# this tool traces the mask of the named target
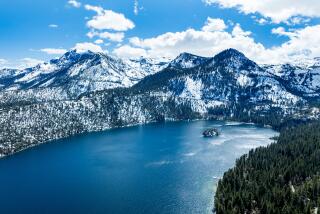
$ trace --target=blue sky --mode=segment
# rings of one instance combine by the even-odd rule
[[[308,33],[317,33],[320,22],[317,14],[313,10],[320,9],[320,5],[317,1],[309,0],[304,3],[290,4],[290,0],[278,0],[280,7],[270,8],[267,3],[272,4],[272,0],[266,1],[266,5],[251,5],[241,0],[221,0],[122,0],[82,0],[70,2],[66,0],[2,0],[0,4],[0,62],[5,66],[19,65],[25,61],[47,60],[59,56],[63,51],[73,48],[80,43],[85,43],[85,47],[89,44],[101,47],[101,50],[120,57],[131,57],[135,55],[144,55],[152,57],[165,55],[172,58],[180,51],[186,51],[201,55],[213,55],[222,49],[232,47],[237,48],[259,61],[263,61],[269,58],[284,58],[290,61],[292,55],[301,57],[301,53],[307,57],[317,56],[320,51],[313,46],[320,46],[319,41],[311,41],[306,45],[301,42],[307,38],[306,29],[311,27]],[[91,26],[87,23],[99,15],[96,10],[88,9],[87,5],[99,7],[103,17],[109,10],[114,14],[123,14],[123,21],[130,21],[135,27],[127,26],[120,30],[108,25]],[[203,28],[208,22],[208,16],[213,20],[222,20],[225,26],[216,30],[217,25],[209,32],[203,32]],[[118,33],[124,34],[124,38],[111,40],[107,38],[99,38],[104,31],[110,34]],[[286,14],[282,11],[293,4],[292,14]],[[234,30],[237,25],[242,31],[236,35]],[[94,32],[95,37],[89,38],[87,32]],[[296,40],[301,40],[296,44],[292,45]],[[220,22],[211,21],[215,25]],[[56,50],[49,53],[48,49]],[[170,31],[173,35],[167,35]],[[114,23],[118,24],[116,18]],[[132,38],[136,38],[134,43]],[[207,46],[212,43],[212,47]]]

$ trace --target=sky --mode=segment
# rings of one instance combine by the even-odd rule
[[[213,56],[226,48],[235,48],[243,52],[246,56],[259,63],[284,63],[299,60],[303,58],[320,57],[320,4],[319,0],[220,0],[53,0],[0,0],[0,67],[29,67],[41,62],[56,58],[70,50],[104,52],[108,54],[123,58],[137,57],[141,56],[154,58],[163,57],[174,58],[182,52],[187,52],[203,56]]]

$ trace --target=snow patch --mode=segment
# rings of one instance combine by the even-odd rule
[[[201,91],[202,87],[202,83],[201,80],[196,81],[190,78],[191,77],[186,77],[185,82],[185,87],[183,91],[180,96],[180,97],[187,98],[201,99],[201,95],[202,95]]]

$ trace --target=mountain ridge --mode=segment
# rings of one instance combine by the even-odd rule
[[[47,141],[86,132],[99,131],[111,128],[154,122],[171,120],[214,119],[227,119],[271,125],[276,128],[288,120],[312,120],[320,117],[320,94],[317,88],[312,91],[306,91],[304,87],[314,87],[308,83],[313,83],[320,72],[314,67],[297,72],[294,67],[287,71],[284,66],[280,72],[274,72],[275,67],[264,67],[257,64],[241,53],[233,49],[229,49],[211,58],[198,58],[203,62],[194,66],[167,66],[160,71],[146,76],[132,86],[126,87],[105,88],[101,90],[87,90],[74,96],[62,95],[66,90],[58,87],[60,91],[54,91],[49,87],[5,92],[0,94],[0,125],[0,154],[4,156]],[[195,62],[199,62],[196,55],[182,54],[174,62]],[[309,81],[299,81],[301,72],[304,79]],[[295,80],[294,84],[288,84]],[[282,73],[286,75],[278,75]]]

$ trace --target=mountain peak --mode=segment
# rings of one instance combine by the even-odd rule
[[[231,48],[223,51],[214,56],[214,62],[216,65],[220,65],[226,67],[232,68],[233,69],[248,70],[252,70],[253,68],[257,68],[258,66],[256,63],[247,58],[244,54],[237,50],[232,48]]]
[[[183,58],[194,57],[198,57],[195,55],[187,52],[183,52],[180,54],[179,55],[177,58]]]
[[[72,61],[77,59],[81,57],[80,56],[81,54],[77,52],[77,50],[75,49],[70,51],[69,51],[64,54],[60,59],[61,60],[72,60]]]
[[[74,49],[67,52],[61,57],[60,57],[58,61],[61,63],[70,62],[76,62],[87,59],[91,59],[95,57],[97,57],[101,55],[100,53],[96,53],[89,50],[84,52]]]
[[[217,59],[221,59],[234,58],[246,58],[246,56],[241,52],[235,49],[231,48],[227,49],[221,52],[214,56],[216,57],[213,58]]]
[[[191,68],[197,66],[206,62],[209,58],[198,56],[190,53],[184,52],[183,52],[170,63],[169,66],[173,67],[182,68]]]

